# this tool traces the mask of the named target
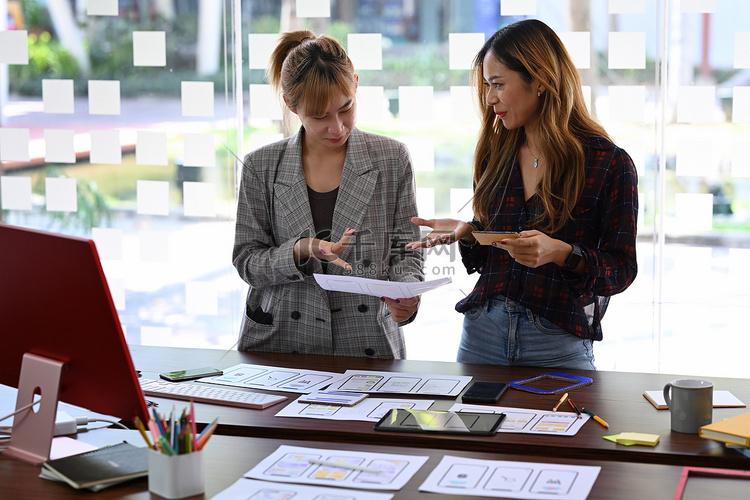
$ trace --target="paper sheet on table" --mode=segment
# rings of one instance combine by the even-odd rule
[[[374,490],[400,490],[422,466],[427,460],[428,456],[407,455],[344,450],[311,448],[283,445],[245,474],[246,478],[280,482],[289,482],[316,485],[321,485]],[[324,464],[311,463],[311,461],[321,461],[348,464],[341,467]],[[378,473],[360,470],[356,470],[357,466],[378,470]]]
[[[314,274],[316,281],[325,290],[369,295],[379,297],[386,297],[391,299],[412,298],[447,284],[453,280],[449,277],[421,282],[405,282],[389,281],[340,275]]]
[[[303,403],[298,400],[291,402],[277,413],[276,417],[301,417],[334,420],[365,421],[377,422],[389,411],[394,408],[403,409],[425,410],[430,408],[434,400],[411,400],[376,398],[368,398],[352,407],[318,404]]]
[[[571,412],[540,410],[506,407],[477,405],[457,403],[451,407],[449,411],[460,412],[466,412],[505,413],[506,417],[498,430],[499,433],[521,433],[544,434],[566,436],[574,436],[590,418],[588,414],[584,414],[579,418],[577,414]]]
[[[291,484],[286,484],[242,478],[212,498],[214,500],[259,499],[282,499],[307,500],[336,499],[343,498],[349,500],[389,500],[393,499],[393,494],[387,493],[351,490],[347,490],[343,496],[341,489]]]
[[[420,491],[425,491],[452,495],[494,497],[521,499],[543,499],[586,500],[601,470],[598,466],[565,465],[561,464],[472,459],[463,457],[445,456],[420,487]]]
[[[713,408],[734,407],[746,407],[745,404],[729,391],[725,390],[713,390]],[[668,409],[663,393],[663,390],[648,390],[644,392],[644,397],[651,402],[658,409]]]
[[[301,369],[278,367],[241,363],[223,370],[223,375],[199,379],[199,382],[246,388],[301,393],[309,393],[323,388],[341,379],[343,375],[338,373]]]
[[[471,382],[472,376],[409,373],[353,370],[347,370],[342,378],[331,384],[328,389],[338,391],[389,394],[414,394],[444,396],[456,396]]]

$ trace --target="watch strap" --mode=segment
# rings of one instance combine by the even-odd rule
[[[566,260],[562,267],[566,270],[571,271],[575,270],[578,266],[580,262],[583,257],[582,251],[579,245],[575,244],[571,244],[572,250]]]

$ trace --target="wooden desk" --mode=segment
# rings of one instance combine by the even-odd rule
[[[720,443],[690,435],[670,431],[670,412],[656,410],[642,395],[645,390],[655,390],[679,376],[659,374],[568,370],[572,374],[586,375],[594,379],[594,383],[570,393],[578,407],[587,407],[611,424],[608,430],[591,420],[574,437],[503,433],[490,437],[375,432],[369,422],[344,422],[299,418],[278,418],[274,416],[285,402],[262,411],[242,410],[212,405],[196,405],[197,419],[207,423],[218,415],[222,434],[306,440],[317,439],[329,442],[348,442],[470,451],[534,455],[583,459],[742,469],[750,468],[748,458]],[[144,371],[145,377],[158,378],[158,372],[202,366],[225,368],[241,363],[327,371],[342,373],[349,369],[461,375],[471,375],[476,380],[507,382],[537,375],[548,371],[540,368],[498,367],[486,365],[408,360],[378,360],[342,357],[281,354],[139,346],[131,346],[135,367]],[[535,409],[551,409],[560,396],[545,396],[509,389],[500,401],[499,406]],[[602,437],[628,431],[660,434],[662,440],[654,447],[616,445]],[[713,377],[716,390],[729,390],[743,402],[750,402],[750,383],[746,380]],[[714,421],[750,410],[746,408],[716,409],[713,415]],[[447,409],[460,398],[439,398],[432,408]],[[297,394],[278,392],[295,400]]]
[[[428,449],[397,449],[380,446],[313,441],[291,442],[287,440],[263,438],[245,438],[230,436],[214,436],[205,449],[205,494],[191,498],[209,498],[219,493],[231,485],[245,473],[283,444],[329,449],[356,450],[370,452],[411,454],[431,457],[407,484],[404,488],[394,494],[395,499],[441,500],[467,498],[459,496],[419,492],[418,488],[445,454],[480,459],[522,461],[545,463],[587,465],[601,465],[602,469],[587,500],[673,499],[683,467],[678,466],[654,465],[614,462],[597,463],[593,460],[577,460],[555,457],[512,455]],[[140,479],[114,486],[93,494],[89,491],[75,490],[67,485],[38,478],[41,468],[0,455],[0,489],[2,498],[37,498],[46,500],[84,498],[100,500],[117,499],[136,499],[161,498],[149,493],[147,479]]]

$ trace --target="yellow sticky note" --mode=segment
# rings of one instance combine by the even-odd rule
[[[660,436],[657,434],[650,434],[634,432],[626,432],[618,434],[616,442],[619,444],[631,445],[633,444],[649,446],[655,446],[659,442]]]

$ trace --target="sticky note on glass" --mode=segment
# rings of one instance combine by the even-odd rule
[[[87,5],[87,15],[94,16],[117,16],[119,13],[118,0],[88,0]]]
[[[42,82],[42,91],[43,107],[44,113],[57,114],[70,114],[74,113],[74,81],[69,79],[61,80],[56,80],[44,79]]]
[[[138,131],[136,143],[136,165],[168,165],[167,133],[161,132]]]
[[[474,122],[478,121],[477,108],[474,103],[474,95],[470,86],[450,86],[451,113],[452,120],[459,122]]]
[[[385,116],[385,112],[388,106],[387,98],[385,97],[384,88],[381,86],[359,86],[357,92],[357,119],[365,121],[382,121]]]
[[[449,68],[452,70],[466,70],[471,69],[474,58],[477,53],[482,47],[485,41],[485,33],[449,33]]]
[[[295,4],[297,17],[302,18],[326,18],[331,16],[331,0],[297,0]]]
[[[133,62],[134,66],[139,66],[162,67],[166,66],[166,36],[164,32],[133,31]]]
[[[122,164],[122,148],[119,130],[91,130],[90,162],[96,164]]]
[[[0,64],[6,64],[25,65],[29,63],[28,52],[27,31],[23,30],[15,30],[13,31],[0,31]]]
[[[643,32],[611,32],[609,35],[609,52],[608,63],[610,69],[644,69],[646,64],[646,34]]]
[[[181,94],[182,116],[197,116],[210,117],[214,116],[214,82],[184,81],[181,84]]]
[[[0,129],[0,161],[29,161],[30,157],[29,147],[30,139],[30,130],[27,128],[12,128],[4,127]]]
[[[89,113],[93,115],[120,115],[121,111],[120,85],[120,81],[94,80],[88,82]]]
[[[352,33],[347,36],[347,52],[356,70],[378,70],[382,69],[382,34],[378,33]]]
[[[529,15],[533,16],[537,13],[536,0],[505,0],[501,2],[501,16],[514,16]]]
[[[399,117],[403,120],[416,121],[423,120],[428,121],[433,119],[433,98],[434,92],[432,86],[399,86]]]
[[[279,37],[278,34],[248,34],[248,60],[250,69],[266,69]]]
[[[577,69],[587,69],[591,67],[591,32],[563,32],[559,34]]]

